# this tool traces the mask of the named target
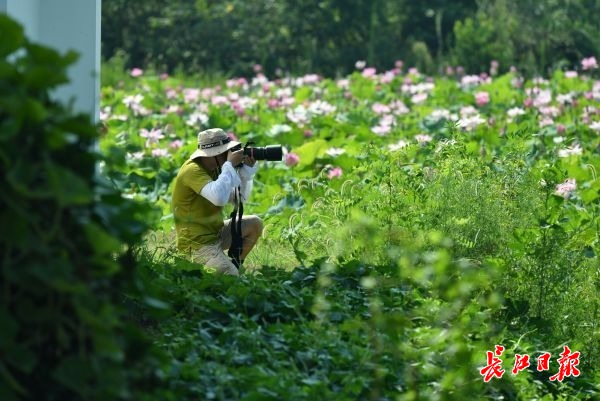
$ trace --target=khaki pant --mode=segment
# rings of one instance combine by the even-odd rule
[[[219,233],[217,242],[208,245],[204,245],[198,248],[192,250],[192,262],[201,264],[206,267],[214,269],[220,273],[237,276],[239,275],[238,270],[224,251],[229,249],[232,243],[231,230],[231,219],[224,220],[224,226]],[[258,217],[253,215],[249,215],[242,218],[242,232],[244,232],[244,226],[255,222]]]

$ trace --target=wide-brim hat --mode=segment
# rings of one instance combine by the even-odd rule
[[[190,157],[190,159],[194,159],[198,157],[213,157],[223,153],[240,144],[240,142],[234,141],[220,128],[212,128],[198,133],[198,148]]]

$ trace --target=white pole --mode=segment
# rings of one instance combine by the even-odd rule
[[[93,122],[97,122],[99,118],[100,80],[100,38],[101,0],[0,0],[0,12],[4,3],[6,12],[24,26],[26,34],[30,40],[53,48],[63,53],[69,50],[74,50],[80,55],[77,62],[68,69],[70,84],[59,87],[52,95],[63,102],[72,103],[75,111],[89,114]]]

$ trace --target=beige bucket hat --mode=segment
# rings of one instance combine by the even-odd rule
[[[198,157],[213,157],[225,152],[241,143],[239,142],[231,140],[223,130],[219,128],[212,128],[198,133],[198,148],[190,157],[190,159],[194,159]]]

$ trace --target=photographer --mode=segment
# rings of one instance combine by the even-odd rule
[[[263,226],[262,221],[257,215],[242,216],[243,202],[247,200],[252,189],[253,177],[257,169],[256,160],[252,155],[245,155],[240,143],[230,139],[222,129],[215,128],[203,131],[198,134],[198,148],[181,167],[175,180],[172,197],[172,206],[175,223],[178,249],[190,256],[192,261],[214,269],[224,274],[239,275],[239,269],[248,253],[251,251],[262,232]],[[235,209],[232,215],[233,219],[223,220],[223,207],[229,202],[234,203]],[[228,257],[223,251],[232,248],[232,242],[241,244],[235,257]],[[241,233],[232,238],[232,225],[235,233],[240,224],[235,221],[238,208],[240,208]],[[241,243],[235,241],[241,236]]]

